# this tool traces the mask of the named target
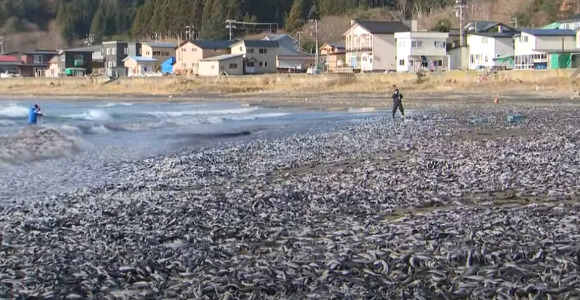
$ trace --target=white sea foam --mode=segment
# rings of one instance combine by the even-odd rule
[[[0,118],[2,117],[13,118],[22,117],[26,117],[28,114],[28,108],[25,107],[12,104],[7,105],[9,106],[0,106]]]
[[[248,108],[229,109],[219,110],[206,110],[184,111],[165,111],[149,112],[145,112],[144,114],[155,117],[160,118],[166,118],[192,116],[215,115],[229,115],[242,114],[249,113],[255,111],[260,108],[253,107]]]
[[[91,109],[79,114],[68,115],[62,116],[63,118],[72,119],[84,120],[97,121],[108,121],[112,120],[112,116],[107,112],[103,110]]]
[[[110,102],[112,103],[108,103],[101,105],[97,106],[100,107],[108,108],[115,107],[119,107],[132,106],[133,104],[133,103],[115,102]]]

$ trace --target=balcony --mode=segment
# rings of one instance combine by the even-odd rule
[[[347,52],[365,52],[372,51],[372,46],[361,45],[359,46],[347,46],[346,49]]]

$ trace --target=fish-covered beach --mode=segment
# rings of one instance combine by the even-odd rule
[[[580,299],[580,240],[578,194],[580,184],[579,105],[573,100],[508,100],[495,104],[489,100],[410,102],[404,121],[399,115],[393,120],[389,109],[314,110],[303,107],[267,107],[236,102],[176,103],[42,101],[46,116],[39,126],[26,126],[26,113],[33,100],[0,101],[0,298],[13,299]]]

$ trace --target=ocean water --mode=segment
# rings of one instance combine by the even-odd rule
[[[40,101],[44,115],[36,126],[27,124],[28,109],[39,99],[31,99],[27,101],[0,101],[0,201],[15,201],[37,199],[79,188],[120,180],[108,173],[111,165],[124,161],[140,160],[149,157],[179,152],[230,140],[274,137],[309,130],[324,130],[338,123],[351,122],[360,122],[386,115],[384,111],[353,110],[347,111],[313,111],[287,108],[283,109],[250,106],[240,103],[166,103],[128,102],[84,101],[80,102],[62,101]]]

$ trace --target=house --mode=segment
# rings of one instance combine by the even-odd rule
[[[129,56],[142,56],[142,44],[138,42],[110,41],[102,42],[102,47],[104,62],[104,68],[107,75],[112,77],[127,76],[127,70],[124,66],[124,59]]]
[[[176,74],[186,75],[184,74],[197,74],[199,61],[206,58],[223,55],[232,53],[230,47],[235,41],[220,40],[216,41],[208,40],[194,40],[192,41],[185,41],[179,44],[176,48],[176,61],[173,70]]]
[[[514,45],[514,32],[475,32],[467,35],[467,43],[469,47],[469,59],[468,68],[472,70],[477,70],[482,68],[503,67],[511,69],[513,68]]]
[[[172,57],[162,62],[161,67],[161,73],[164,74],[174,74],[174,72],[173,68],[176,62],[175,57]]]
[[[60,60],[60,56],[58,55],[54,57],[49,61],[49,66],[45,71],[45,72],[44,76],[48,78],[56,78],[64,75],[65,74],[61,75],[59,64]]]
[[[329,72],[338,72],[340,68],[345,66],[346,53],[345,48],[345,41],[341,42],[331,43],[324,44],[320,49],[321,60],[325,62],[325,69]]]
[[[257,40],[245,40],[236,42],[230,46],[231,54],[242,54],[244,59],[244,74],[255,74],[276,73],[277,71],[276,63],[277,55],[277,51],[279,47],[279,43],[277,41]]]
[[[175,57],[175,49],[177,45],[175,43],[157,42],[147,42],[142,44],[142,56],[155,59],[157,63],[155,67],[160,69],[161,64],[172,57]]]
[[[276,58],[276,67],[279,72],[287,72],[306,71],[307,67],[311,65],[315,62],[315,58],[312,54],[304,52],[300,50],[298,41],[292,37],[286,34],[268,34],[261,40],[270,41],[276,41],[279,45]]]
[[[580,14],[576,14],[566,19],[558,21],[558,29],[576,30],[580,28]]]
[[[123,59],[124,66],[127,70],[127,76],[131,77],[136,76],[145,76],[156,73],[155,66],[157,61],[153,58],[140,56],[129,56]]]
[[[396,42],[396,55],[397,61],[396,72],[415,72],[426,69],[433,71],[442,71],[449,70],[450,64],[446,49],[446,40],[448,37],[448,33],[438,32],[398,32],[394,34]]]
[[[52,58],[58,54],[58,52],[54,50],[34,50],[36,51],[23,52],[21,58],[22,63],[20,72],[22,76],[27,77],[43,77],[45,70],[49,67],[49,62]]]
[[[68,49],[60,51],[56,58],[56,67],[51,65],[55,63],[55,59],[51,60],[50,64],[49,69],[54,68],[58,68],[58,75],[53,77],[58,77],[71,76],[80,77],[92,74],[93,68],[93,63],[92,59],[93,55],[93,52],[89,50],[83,50],[78,48],[76,49]]]
[[[394,34],[398,32],[402,32],[417,31],[417,22],[412,20],[410,24],[398,22],[364,21],[352,20],[350,28],[344,33],[346,49],[346,64],[355,70],[366,71],[387,71],[396,69],[396,46]]]
[[[12,53],[14,54],[6,54],[0,55],[0,74],[8,74],[15,75],[20,73],[21,62],[19,57],[18,54]]]
[[[573,55],[576,50],[576,34],[573,30],[561,29],[523,29],[520,34],[516,35],[514,41],[514,68],[519,69],[545,69],[549,68],[554,69],[576,67],[579,65],[579,60],[576,55]]]
[[[228,75],[244,75],[244,61],[243,54],[227,54],[223,55],[206,58],[199,61],[198,74],[201,76],[217,76],[225,74]]]

